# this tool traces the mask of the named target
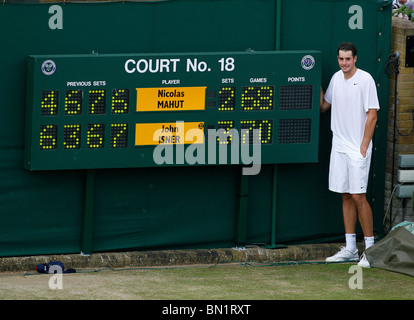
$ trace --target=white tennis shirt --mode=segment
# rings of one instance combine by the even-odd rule
[[[360,154],[360,147],[363,139],[367,117],[367,113],[369,109],[380,109],[375,83],[374,80],[370,74],[358,68],[354,75],[350,79],[345,80],[344,74],[341,69],[333,75],[324,97],[327,102],[331,104],[331,129],[333,133],[332,149],[336,151],[351,154]],[[371,152],[372,148],[372,140],[367,150],[367,154]]]

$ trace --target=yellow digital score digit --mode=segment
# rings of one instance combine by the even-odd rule
[[[81,128],[79,124],[76,124],[72,125],[64,125],[64,140],[63,145],[64,149],[76,149],[80,148],[81,144]]]
[[[127,147],[128,133],[128,124],[126,123],[115,123],[111,124],[111,148],[123,148]]]
[[[45,150],[56,149],[57,147],[57,125],[41,125],[40,128],[40,137],[39,142],[40,148],[41,150]]]
[[[96,90],[90,90],[89,93],[89,106],[88,111],[89,109],[89,114],[105,114],[106,104],[106,90],[102,89],[98,89]]]
[[[241,129],[241,135],[240,139],[242,144],[271,144],[273,140],[272,138],[273,134],[273,120],[242,120],[240,125]],[[258,136],[254,136],[254,130],[258,130]]]
[[[274,90],[274,86],[247,86],[242,88],[241,103],[241,111],[260,111],[273,110]]]
[[[236,87],[222,87],[219,89],[218,102],[218,111],[234,111],[235,109],[235,99]]]
[[[57,115],[58,113],[59,99],[59,91],[55,90],[51,90],[49,91],[42,91],[41,96],[41,115]]]
[[[232,120],[226,120],[222,121],[218,121],[217,125],[217,129],[224,129],[224,135],[225,139],[224,139],[219,136],[217,138],[217,142],[220,144],[231,144],[232,142],[232,135],[230,132],[230,130],[234,128],[234,121]]]
[[[113,89],[112,94],[112,104],[111,106],[112,114],[124,114],[128,113],[129,109],[129,89]]]
[[[65,93],[65,115],[79,115],[81,114],[81,110],[83,97],[83,91],[81,90],[67,90]]]
[[[87,137],[87,148],[103,148],[104,146],[104,137],[105,125],[103,124],[88,124]]]

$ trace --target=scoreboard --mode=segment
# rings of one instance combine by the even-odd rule
[[[165,165],[195,165],[246,164],[253,154],[256,160],[264,164],[316,162],[318,155],[319,111],[321,73],[320,51],[281,51],[261,52],[247,51],[240,52],[139,54],[34,55],[28,57],[27,78],[24,168],[31,170],[44,170],[145,167]]]

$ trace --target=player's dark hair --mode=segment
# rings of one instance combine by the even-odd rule
[[[353,57],[357,56],[357,50],[356,46],[352,43],[348,42],[342,42],[338,47],[337,51],[337,55],[339,55],[339,51],[352,51],[352,55]]]

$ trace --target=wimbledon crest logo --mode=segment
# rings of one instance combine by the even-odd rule
[[[315,59],[311,55],[307,55],[303,57],[301,61],[301,66],[306,70],[310,70],[314,67],[315,63]]]
[[[56,70],[56,65],[54,61],[50,60],[45,60],[47,61],[44,61],[41,68],[43,73],[46,75],[52,75]]]

